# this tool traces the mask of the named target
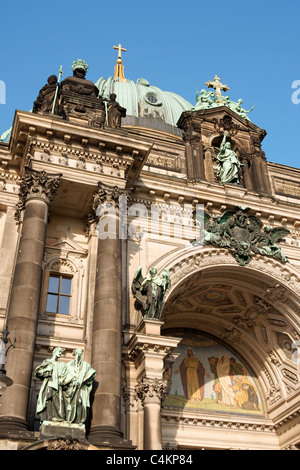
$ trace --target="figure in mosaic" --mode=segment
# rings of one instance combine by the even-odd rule
[[[175,370],[175,374],[181,373],[180,374],[183,388],[185,396],[188,400],[193,400],[202,401],[204,397],[204,378],[206,375],[209,379],[210,376],[205,370],[198,358],[194,356],[193,350],[189,348],[186,352],[186,357],[182,361],[178,369]]]

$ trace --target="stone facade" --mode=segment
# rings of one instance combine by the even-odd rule
[[[0,143],[0,252],[1,260],[0,327],[7,326],[15,345],[7,353],[6,373],[15,382],[0,399],[0,449],[78,448],[85,449],[295,449],[300,445],[299,368],[297,349],[300,338],[300,248],[299,244],[300,170],[268,162],[262,149],[264,131],[224,106],[213,109],[183,113],[177,125],[184,133],[124,125],[120,129],[91,125],[77,115],[75,120],[45,113],[16,112],[9,145]],[[80,443],[58,437],[56,443],[41,440],[36,405],[40,383],[33,375],[34,368],[57,346],[64,348],[64,360],[70,360],[74,349],[83,348],[85,358],[97,372],[92,398],[92,409],[85,440]],[[226,247],[190,245],[195,238],[193,215],[196,205],[200,205],[211,214],[217,215],[244,205],[267,226],[288,228],[289,234],[279,247],[289,263],[255,253],[246,266],[240,266]],[[184,397],[179,370],[184,348],[192,349],[197,358],[208,364],[205,350],[235,357],[242,365],[259,399],[258,409],[225,403],[219,374],[207,369],[204,378],[204,398]],[[171,286],[167,292],[160,321],[143,319],[136,309],[130,284],[139,265],[145,272],[154,265],[160,274],[166,267],[170,273]],[[215,175],[216,153],[225,130],[243,165],[240,185],[220,184]],[[72,280],[68,312],[51,312],[47,307],[50,275],[64,276]],[[120,196],[124,196],[127,204],[126,221],[120,206]],[[98,212],[99,204],[108,204],[112,210],[104,215]],[[99,225],[106,228],[106,238],[99,233]]]

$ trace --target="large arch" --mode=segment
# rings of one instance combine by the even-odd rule
[[[267,412],[266,420],[256,418],[258,428],[267,429],[274,440],[271,447],[278,441],[278,448],[298,444],[299,439],[285,427],[284,421],[296,420],[292,427],[299,427],[299,370],[296,346],[299,342],[300,320],[300,272],[294,264],[283,264],[270,258],[255,255],[248,266],[239,266],[227,250],[207,247],[179,251],[168,258],[161,259],[155,264],[159,269],[168,268],[170,272],[171,286],[166,296],[162,317],[164,322],[162,333],[170,336],[193,332],[212,338],[236,353],[251,369],[259,381],[266,402]],[[245,417],[238,418],[239,426],[250,426],[245,424]],[[167,412],[169,424],[173,413]],[[186,414],[183,409],[181,413],[183,419]],[[228,413],[228,419],[232,421]]]

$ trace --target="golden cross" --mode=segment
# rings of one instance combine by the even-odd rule
[[[126,51],[126,49],[121,47],[121,44],[117,45],[119,46],[113,46],[113,48],[118,50],[118,59],[121,59],[121,51],[127,52]]]
[[[216,101],[222,96],[221,91],[226,91],[230,89],[228,86],[229,85],[223,85],[220,81],[220,79],[216,74],[213,81],[209,81],[204,84],[206,84],[208,88],[214,88],[215,90],[217,100]],[[222,101],[222,98],[221,99]]]

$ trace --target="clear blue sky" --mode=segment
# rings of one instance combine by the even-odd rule
[[[112,47],[120,43],[128,50],[123,55],[125,77],[135,81],[139,78],[145,78],[153,85],[167,91],[173,91],[194,104],[196,87],[200,90],[216,73],[230,88],[228,94],[233,101],[243,98],[245,109],[255,106],[250,119],[268,133],[262,145],[268,160],[299,168],[300,106],[292,103],[292,83],[300,78],[300,47],[299,32],[300,0],[288,0],[284,2],[265,0],[247,2],[232,0],[221,1],[167,0],[87,1],[53,0],[46,2],[39,0],[14,0],[1,2],[1,58],[0,79],[6,83],[6,104],[0,104],[0,134],[12,125],[15,109],[29,110],[49,75],[58,73],[59,66],[63,65],[64,77],[72,75],[71,66],[74,59],[83,58],[89,65],[87,79],[95,81],[102,76],[107,78],[113,75],[117,53]]]

